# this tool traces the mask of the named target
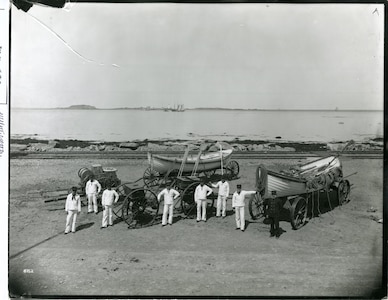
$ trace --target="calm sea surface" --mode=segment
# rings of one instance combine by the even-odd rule
[[[369,111],[346,112],[342,111],[234,111],[212,110],[187,110],[183,112],[174,112],[135,110],[39,110],[13,109],[11,113],[11,137],[23,138],[32,136],[39,139],[72,139],[98,141],[126,141],[150,139],[179,139],[194,140],[198,139],[231,140],[235,138],[259,140],[273,140],[279,135],[283,140],[324,142],[350,140],[360,141],[367,138],[382,137],[383,133],[383,112]]]

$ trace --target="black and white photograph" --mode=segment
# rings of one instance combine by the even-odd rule
[[[384,45],[385,7],[383,3],[298,3],[249,2],[201,3],[144,2],[119,3],[55,0],[15,0],[10,2],[9,87],[8,297],[92,298],[271,297],[344,297],[382,299],[387,291],[383,263],[384,75]]]

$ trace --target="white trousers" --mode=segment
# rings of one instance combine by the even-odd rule
[[[166,225],[167,223],[167,215],[168,217],[168,224],[172,224],[173,222],[173,204],[164,204],[163,214],[162,219],[162,225]]]
[[[197,221],[200,221],[202,219],[202,221],[206,221],[206,216],[207,200],[205,199],[203,200],[197,200]],[[201,216],[201,209],[202,211],[202,218]]]
[[[221,210],[222,212],[222,216],[226,217],[226,196],[218,195],[217,202],[217,206],[216,215],[217,217],[221,216]]]
[[[96,214],[98,211],[97,198],[97,194],[93,193],[87,195],[88,201],[88,212],[93,212],[93,209]]]
[[[110,226],[114,225],[113,224],[113,217],[112,206],[104,205],[105,209],[103,211],[102,223],[102,227],[107,227],[109,223]]]
[[[65,233],[66,233],[70,232],[70,228],[72,232],[75,232],[76,230],[76,223],[77,215],[78,211],[76,210],[69,210],[68,213],[66,220],[66,222]]]
[[[240,228],[241,230],[245,230],[245,207],[243,206],[239,207],[235,207],[235,212],[236,228]]]

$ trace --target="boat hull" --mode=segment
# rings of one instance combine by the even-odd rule
[[[221,165],[225,166],[228,162],[232,154],[232,150],[222,150],[222,162],[221,159],[221,152],[214,152],[201,155],[197,170],[197,173],[219,169],[221,168]],[[149,163],[152,169],[162,174],[164,174],[172,170],[180,170],[182,163],[182,158],[166,157],[158,155],[149,155]],[[191,173],[195,166],[196,161],[196,157],[189,157],[185,163],[183,170],[183,173]]]
[[[326,173],[335,168],[342,168],[342,166],[338,157],[334,156],[328,156],[330,157],[321,158],[303,165],[300,168],[300,173],[301,175],[305,175],[310,174],[319,175],[323,173]]]
[[[321,158],[303,165],[299,167],[299,171],[291,175],[267,170],[262,164],[257,168],[256,178],[259,188],[264,187],[264,197],[270,197],[272,191],[276,191],[278,197],[285,197],[308,193],[309,187],[309,183],[316,181],[326,174],[330,172],[338,175],[333,175],[330,183],[339,180],[337,176],[342,176],[342,167],[338,157],[330,156],[329,157]]]
[[[266,190],[265,197],[269,197],[272,191],[277,191],[277,197],[293,196],[306,193],[307,190],[306,185],[306,181],[287,176],[280,174],[274,172],[268,171],[267,180],[267,186]]]

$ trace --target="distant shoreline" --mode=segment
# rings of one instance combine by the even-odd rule
[[[47,152],[51,153],[67,151],[68,152],[86,151],[95,152],[107,152],[112,153],[120,151],[145,152],[151,151],[166,152],[183,152],[189,143],[194,151],[199,150],[202,143],[216,142],[212,140],[197,141],[185,140],[137,140],[125,142],[105,142],[74,140],[61,140],[57,139],[51,140],[43,140],[31,138],[24,138],[20,139],[10,138],[10,153],[26,153]],[[326,143],[320,142],[307,142],[293,141],[271,140],[241,140],[237,139],[227,142],[235,151],[242,152],[290,152],[297,153],[320,152],[335,152],[348,151],[361,152],[370,151],[383,153],[384,145],[383,138],[378,137],[363,141],[343,141]]]

